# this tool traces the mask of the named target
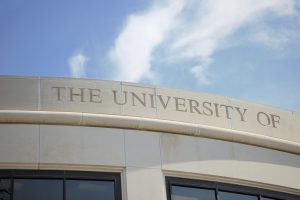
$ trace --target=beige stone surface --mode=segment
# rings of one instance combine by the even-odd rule
[[[202,93],[197,93],[183,90],[171,89],[132,83],[67,78],[29,77],[16,77],[0,76],[0,92],[5,95],[0,95],[0,123],[9,123],[56,124],[91,126],[100,126],[157,131],[172,132],[179,134],[194,135],[202,137],[218,138],[232,141],[257,145],[295,153],[299,153],[300,133],[300,113],[279,109],[264,105],[232,99],[220,96]],[[255,135],[260,136],[266,136],[270,138],[270,145],[267,140],[260,143],[258,137],[251,137]],[[22,113],[22,111],[39,111],[56,112],[51,114],[39,113]],[[128,102],[124,105],[120,105],[124,100],[123,92],[128,92]],[[243,121],[240,112],[247,108]],[[212,128],[218,129],[223,127],[222,131],[211,132]],[[257,119],[257,113],[260,113],[261,124]],[[7,112],[4,111],[20,111],[20,113]],[[279,139],[276,144],[272,138]],[[121,118],[113,118],[113,116],[121,116]],[[275,120],[273,124],[271,120],[273,116]],[[176,127],[171,123],[178,123]],[[142,101],[145,96],[146,102]],[[221,136],[226,134],[226,138]],[[158,121],[149,121],[153,119]],[[195,126],[203,126],[199,128]]]
[[[300,157],[296,155],[254,146],[202,138],[197,138],[190,136],[186,136],[167,134],[161,134],[162,164],[162,169],[165,170],[186,173],[201,174],[231,178],[241,180],[257,182],[291,188],[300,189],[299,181],[300,175]]]
[[[128,167],[126,170],[127,193],[127,199],[130,200],[166,200],[165,189],[165,182],[164,177],[161,170],[159,169],[148,168],[144,168]]]
[[[125,171],[126,192],[128,199],[160,199],[165,200],[165,185],[164,172],[173,172],[184,177],[190,175],[209,178],[218,176],[220,180],[229,180],[233,183],[255,184],[264,188],[264,186],[291,189],[287,191],[300,191],[300,159],[299,155],[287,153],[255,146],[205,138],[166,133],[108,128],[53,125],[42,125],[0,124],[0,168],[33,169],[42,169],[63,170],[68,169],[94,171]]]
[[[298,137],[299,139],[300,131],[300,112],[293,112],[292,117],[292,119],[291,124],[290,122],[288,126],[289,132],[286,133],[287,137],[291,138],[295,138],[295,140],[299,140]]]
[[[246,121],[248,122],[243,122],[239,120],[236,116],[232,119],[232,129],[250,132],[267,136],[295,142],[300,142],[300,132],[296,133],[296,131],[292,128],[298,124],[293,122],[293,115],[291,111],[273,108],[273,107],[262,105],[254,103],[247,103],[246,105],[244,101],[230,99],[231,104],[238,106],[246,106],[248,110],[247,109]],[[272,115],[277,115],[273,117]]]
[[[255,181],[268,184],[281,185],[286,187],[295,188],[300,188],[299,180],[300,176],[300,158],[298,155],[282,152],[272,150],[248,145],[244,145],[235,143],[234,146],[234,159],[236,160],[235,167],[237,174],[239,178],[251,181]]]
[[[193,123],[195,124],[210,125],[216,126],[224,128],[231,128],[230,123],[230,119],[224,118],[224,114],[220,109],[219,115],[223,117],[216,117],[214,111],[210,117],[209,111],[203,109],[202,102],[218,102],[218,104],[229,104],[226,98],[204,94],[187,91],[172,89],[160,88],[156,89],[157,112],[157,118],[162,119]],[[190,105],[197,107],[201,114],[198,113],[195,108],[191,108]],[[176,100],[178,107],[177,105],[179,111],[176,110]],[[160,102],[164,101],[164,105]],[[195,102],[196,100],[199,105]],[[158,96],[161,95],[161,97]]]
[[[121,129],[99,128],[87,127],[65,126],[45,125],[41,125],[40,130],[40,163],[60,163],[71,164],[102,165],[121,166],[125,166],[124,139],[124,135]]]
[[[39,125],[4,124],[0,124],[0,163],[26,163],[23,165],[27,165],[27,163],[31,163],[31,164],[40,162],[39,161]]]
[[[129,130],[125,130],[125,146],[126,162],[126,166],[141,167],[156,168],[161,169],[161,165],[160,144],[160,134],[158,133],[153,132],[137,131]]]
[[[122,105],[122,115],[135,116],[140,116],[152,118],[156,118],[156,112],[155,91],[155,87],[149,87],[137,84],[122,83],[122,101],[124,104],[126,95],[127,97],[127,104]],[[127,93],[127,95],[124,94]]]
[[[38,110],[39,98],[39,77],[35,78],[7,77],[0,77],[0,109],[3,110]]]
[[[233,143],[215,140],[203,138],[196,138],[191,136],[187,136],[168,134],[161,134],[162,164],[162,169],[167,170],[206,174],[224,176],[232,177],[237,178],[236,170],[234,166],[235,164],[233,150]]]
[[[17,123],[38,124],[66,124],[77,125],[81,123],[82,119],[82,113],[61,112],[39,111],[30,111],[10,110],[0,111],[0,122],[3,123]]]
[[[72,112],[95,113],[121,114],[121,107],[114,103],[114,99],[113,90],[121,91],[121,86],[119,82],[109,81],[90,80],[78,79],[56,78],[41,78],[41,110],[61,111]],[[60,90],[60,100],[58,100],[58,90]],[[120,101],[121,95],[115,98]],[[60,87],[61,89],[56,88]]]
[[[139,120],[133,120],[131,116],[131,118],[123,116],[120,119],[120,116],[116,115],[107,115],[91,114],[83,113],[82,116],[82,120],[80,124],[82,125],[89,126],[95,126],[108,127],[123,128],[134,129],[138,129],[140,123]]]

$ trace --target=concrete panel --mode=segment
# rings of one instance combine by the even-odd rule
[[[113,90],[121,91],[121,86],[119,82],[109,81],[88,80],[78,79],[50,78],[41,78],[41,110],[62,111],[93,113],[117,114],[121,114],[121,106],[114,103],[114,95]],[[120,96],[116,96],[116,100],[121,101],[121,93],[116,93]]]
[[[258,147],[247,145],[238,144],[234,144],[234,151],[236,163],[236,167],[235,168],[239,178],[251,181],[254,181],[276,185],[281,185],[287,187],[300,189],[299,179],[300,177],[300,156],[292,154]]]
[[[130,167],[126,169],[127,194],[127,199],[130,200],[166,200],[166,199],[165,192],[166,194],[165,185],[165,181],[161,169],[141,168]]]
[[[11,162],[16,163],[38,163],[39,147],[39,129],[38,125],[29,125],[7,124],[0,124],[0,162],[7,163]]]
[[[153,132],[137,131],[129,130],[125,130],[125,144],[126,162],[126,166],[143,167],[157,168],[161,169],[160,143],[160,134],[158,133]]]
[[[39,79],[37,78],[2,78],[1,76],[0,81],[0,109],[7,110],[38,110],[39,92]]]
[[[124,136],[121,129],[100,128],[86,127],[41,125],[40,130],[41,137],[40,152],[40,162],[43,163],[87,164],[121,166],[125,166],[124,143]]]
[[[286,132],[287,137],[292,138],[293,138],[297,141],[299,141],[300,139],[299,140],[300,134],[300,113],[298,112],[293,112],[292,117],[292,121],[288,124],[289,126],[288,125],[289,132]]]
[[[165,170],[178,171],[204,174],[226,176],[236,178],[236,171],[234,165],[235,164],[233,160],[234,156],[233,151],[233,144],[229,142],[225,142],[221,141],[203,138],[198,138],[190,136],[175,135],[169,134],[161,134],[162,162],[162,168]]]
[[[197,138],[189,136],[185,136],[166,134],[161,134],[162,156],[162,169],[165,170],[187,173],[213,175],[214,176],[232,178],[239,180],[251,181],[297,189],[300,189],[299,181],[300,175],[300,157],[297,155],[254,146],[202,138]]]

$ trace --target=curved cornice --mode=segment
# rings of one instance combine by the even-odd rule
[[[67,125],[84,126],[106,127],[117,128],[131,129],[163,132],[193,136],[210,138],[258,146],[277,150],[296,154],[300,155],[300,144],[298,143],[248,132],[240,131],[229,129],[197,124],[174,121],[127,116],[100,114],[96,114],[73,112],[62,112],[40,111],[30,111],[8,110],[0,110],[0,123],[14,123],[37,124]]]

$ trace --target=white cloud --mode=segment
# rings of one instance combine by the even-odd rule
[[[211,64],[212,60],[210,59],[205,59],[207,60],[202,60],[201,65],[197,65],[192,67],[190,70],[190,71],[197,80],[201,83],[205,85],[209,85],[211,83],[208,77],[208,71],[207,69],[210,64]]]
[[[289,34],[289,32],[288,31],[284,31],[276,30],[277,31],[271,30],[266,30],[265,28],[265,30],[257,32],[254,36],[254,40],[259,43],[267,46],[271,48],[275,48],[276,49],[281,48],[284,44],[288,42]]]
[[[210,83],[206,75],[210,63],[211,63],[213,54],[221,47],[222,41],[241,27],[246,25],[268,17],[275,17],[288,15],[292,15],[294,11],[294,0],[192,0],[174,1],[170,0],[160,4],[154,1],[154,6],[147,10],[146,12],[129,16],[124,28],[116,40],[114,46],[109,53],[109,57],[111,61],[117,69],[118,79],[129,81],[139,81],[151,72],[151,61],[163,56],[169,57],[171,61],[176,62],[183,60],[191,59],[198,62],[194,66],[190,66],[190,71],[201,83],[206,84]],[[277,42],[262,34],[261,39],[265,42],[274,44]],[[152,54],[158,47],[166,49],[164,55]],[[282,41],[286,38],[276,38]]]
[[[207,72],[207,67],[209,66],[205,65],[199,65],[192,67],[190,70],[190,71],[201,83],[205,85],[209,85],[210,83],[206,74]]]
[[[159,5],[155,5],[145,13],[132,15],[128,17],[125,27],[116,40],[114,46],[109,53],[109,58],[115,65],[118,71],[116,79],[136,82],[144,77],[148,78],[151,73],[151,62],[153,50],[166,39],[166,35],[170,29],[174,26],[174,18],[180,11],[183,5],[183,1],[170,1]]]
[[[79,53],[76,53],[68,60],[70,72],[71,72],[71,76],[76,78],[85,77],[86,77],[85,66],[88,61],[88,59],[85,55],[85,54],[81,52],[77,52]]]
[[[173,50],[177,50],[181,56],[191,58],[195,57],[206,58],[211,56],[215,51],[222,40],[229,35],[242,26],[269,12],[272,12],[278,15],[291,14],[293,10],[292,8],[293,4],[293,0],[239,0],[241,1],[233,0],[210,0],[206,1],[200,1],[200,3],[196,3],[194,11],[198,17],[191,20],[190,27],[175,38],[175,42],[171,46]]]

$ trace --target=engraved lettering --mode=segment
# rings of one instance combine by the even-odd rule
[[[190,107],[190,113],[194,113],[194,109],[197,113],[202,114],[199,110],[199,108],[198,110],[199,105],[198,101],[192,99],[188,99]]]
[[[213,110],[211,109],[211,105],[213,105],[209,102],[203,102],[203,104],[202,104],[204,108],[203,113],[204,115],[211,116],[213,115]],[[208,112],[209,113],[206,112],[207,110]]]
[[[135,103],[135,99],[137,99],[145,108],[146,104],[146,97],[145,99],[146,94],[144,93],[140,93],[143,95],[143,99],[142,99],[133,92],[131,92],[132,96],[132,106],[136,106]]]
[[[165,103],[162,97],[162,95],[157,95],[157,96],[160,101],[160,102],[164,109],[166,109],[166,108],[168,105],[169,101],[171,97],[169,96],[166,97],[168,98],[166,102]]]
[[[270,125],[270,119],[268,115],[269,114],[267,114],[263,112],[259,112],[257,115],[257,120],[261,125],[265,126]],[[262,120],[263,119],[265,120]]]
[[[67,88],[63,87],[52,87],[52,89],[57,89],[57,100],[60,101],[61,101],[61,89],[65,89],[64,90]]]
[[[152,109],[156,109],[158,105],[164,109],[172,106],[171,110],[179,115],[181,114],[177,112],[186,112],[208,116],[215,118],[230,119],[234,117],[242,122],[246,122],[249,120],[256,120],[259,125],[272,128],[278,128],[281,124],[281,116],[274,114],[266,113],[262,111],[259,111],[254,119],[249,119],[250,116],[246,116],[249,109],[232,105],[219,104],[215,102],[206,101],[202,101],[197,98],[193,99],[182,97],[178,97],[163,95],[158,95],[154,92],[147,93],[139,92],[134,90],[130,91],[115,90],[111,90],[113,94],[113,100],[115,105],[122,105],[146,107]],[[67,103],[70,102],[77,102],[86,103],[87,107],[91,103],[99,104],[103,102],[103,94],[101,89],[93,88],[64,87],[54,86],[49,89],[53,96],[54,100]],[[141,115],[143,115],[143,110],[141,110]]]
[[[247,109],[244,108],[242,113],[239,107],[235,107],[239,114],[242,122],[243,120],[245,123],[245,114],[247,110]]]
[[[185,99],[184,98],[174,97],[173,98],[175,99],[176,111],[187,112],[187,108],[185,108]],[[183,108],[179,108],[182,106],[183,106]]]
[[[220,105],[215,103],[214,104],[215,109],[216,117],[220,117],[218,109],[218,105]]]
[[[276,128],[278,127],[275,125],[279,124],[278,125],[280,124],[279,119],[280,121],[280,116],[275,115],[271,114],[270,113],[272,124],[272,125],[275,129]],[[278,124],[275,124],[276,123]]]
[[[95,103],[102,103],[102,99],[100,97],[101,90],[99,89],[87,89],[89,90],[90,98],[90,102]]]
[[[122,92],[124,93],[124,101],[122,102],[118,102],[117,99],[117,92],[119,91],[115,90],[112,90],[114,97],[114,103],[120,105],[125,105],[127,102],[127,91]]]
[[[150,98],[151,106],[153,108],[155,108],[155,96],[153,94],[149,94]]]
[[[69,87],[70,95],[70,101],[74,101],[74,97],[78,96],[79,98],[80,96],[80,101],[83,102],[84,102],[84,92],[85,88],[79,88],[80,92],[81,93],[74,93],[73,88]]]
[[[233,107],[232,106],[224,105],[220,105],[220,107],[225,107],[226,115],[227,119],[231,119],[230,114],[229,108],[233,109]]]

